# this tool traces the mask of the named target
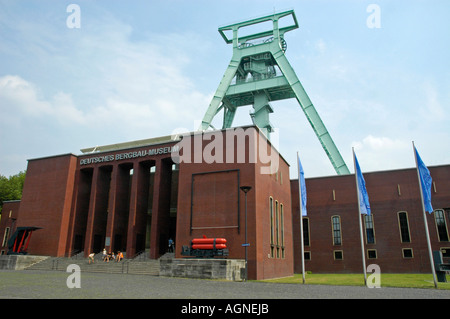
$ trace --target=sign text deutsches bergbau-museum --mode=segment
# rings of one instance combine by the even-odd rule
[[[80,159],[80,165],[84,165],[101,163],[106,162],[116,161],[128,159],[133,159],[143,157],[158,155],[166,154],[176,152],[179,150],[179,145],[167,147],[162,147],[145,150],[133,151],[120,153],[86,158]]]

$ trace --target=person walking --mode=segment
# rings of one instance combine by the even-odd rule
[[[173,252],[173,247],[174,243],[172,239],[173,238],[169,238],[168,245],[169,249],[168,247],[168,252]]]
[[[94,253],[90,253],[88,256],[89,262],[90,265],[92,259],[92,263],[94,263],[94,258],[95,254]]]

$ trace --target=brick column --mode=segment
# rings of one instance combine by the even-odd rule
[[[170,206],[171,188],[172,162],[170,158],[165,159],[158,159],[156,162],[156,169],[154,179],[154,189],[152,211],[151,231],[150,250],[150,259],[158,259],[166,250],[168,245],[169,228],[170,220]]]
[[[99,168],[94,168],[93,179],[92,183],[88,217],[85,240],[85,254],[92,252],[98,253],[103,248],[106,231],[109,189],[110,185],[111,172],[112,166],[104,166]],[[96,243],[98,247],[94,247]]]
[[[105,247],[108,253],[112,249],[113,245],[114,235],[114,225],[116,212],[118,192],[118,184],[120,183],[119,178],[119,169],[117,164],[114,164],[111,176],[110,189],[109,199],[108,206],[108,213],[106,229],[106,233],[105,237],[110,239],[110,242],[105,242]]]
[[[135,172],[133,172],[133,176],[130,175],[130,170],[135,166],[131,163],[123,163],[114,167],[115,173],[113,172],[111,181],[109,205],[108,208],[108,224],[106,233],[106,237],[110,237],[110,247],[107,247],[107,250],[115,251],[119,250],[123,251],[126,247],[127,232],[128,228],[130,185],[130,179],[135,180]]]
[[[94,168],[92,180],[91,191],[90,195],[89,210],[88,214],[86,231],[85,238],[84,255],[86,256],[90,254],[93,248],[93,234],[94,216],[97,191],[97,185],[99,172],[99,168]]]
[[[133,256],[140,251],[145,249],[145,234],[148,205],[148,199],[150,175],[150,168],[153,162],[149,161],[147,162],[142,162],[136,165],[135,165],[131,187],[127,237],[127,256]]]

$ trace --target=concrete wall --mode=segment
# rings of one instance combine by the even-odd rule
[[[189,258],[179,259],[168,259],[162,258],[160,261],[160,276],[193,278],[210,279],[224,279],[232,281],[242,281],[245,276],[245,260],[227,259],[193,259]]]
[[[39,262],[50,257],[45,256],[41,256],[19,255],[3,255],[1,256],[0,257],[0,269],[5,270],[22,270],[30,266],[35,263]]]

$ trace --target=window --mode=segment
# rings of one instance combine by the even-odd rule
[[[406,212],[399,212],[398,215],[399,225],[401,241],[403,243],[409,243],[410,241],[410,233],[409,228],[408,217]]]
[[[412,248],[405,248],[401,250],[403,251],[402,252],[403,258],[413,258],[413,252]]]
[[[274,255],[274,218],[273,203],[273,199],[271,196],[269,199],[270,221],[270,240],[271,250],[271,254],[270,254],[273,259]]]
[[[279,252],[279,247],[280,249],[279,242],[279,205],[278,201],[275,201],[275,224],[276,224],[275,228],[275,232],[276,252],[276,257],[278,258],[280,257]]]
[[[275,201],[275,241],[278,246],[279,244],[279,206],[278,201]]]
[[[285,240],[284,217],[284,205],[271,197],[269,197],[270,224],[270,251],[269,258],[285,258]]]
[[[334,259],[337,260],[343,260],[343,251],[341,250],[335,250],[334,253]]]
[[[281,258],[283,258],[285,257],[284,242],[284,209],[283,204],[280,204],[280,217],[281,235]]]
[[[304,246],[310,246],[309,226],[309,218],[307,217],[303,217],[303,232]]]
[[[450,258],[450,247],[441,247],[440,250],[442,252],[442,256],[445,258]]]
[[[311,252],[309,251],[304,251],[304,260],[311,260]]]
[[[435,220],[436,224],[439,241],[449,241],[448,232],[445,218],[444,211],[440,209],[434,211]]]
[[[3,239],[2,243],[2,247],[5,247],[7,244],[9,237],[10,227],[6,227],[5,230]]]
[[[340,245],[342,244],[341,231],[340,216],[336,215],[334,216],[332,216],[332,221],[333,239],[333,245]]]
[[[368,259],[376,259],[377,257],[377,253],[376,249],[371,249],[367,250],[367,253]]]
[[[366,240],[367,244],[374,244],[375,242],[374,228],[373,221],[373,215],[363,215],[364,217],[366,233]]]

